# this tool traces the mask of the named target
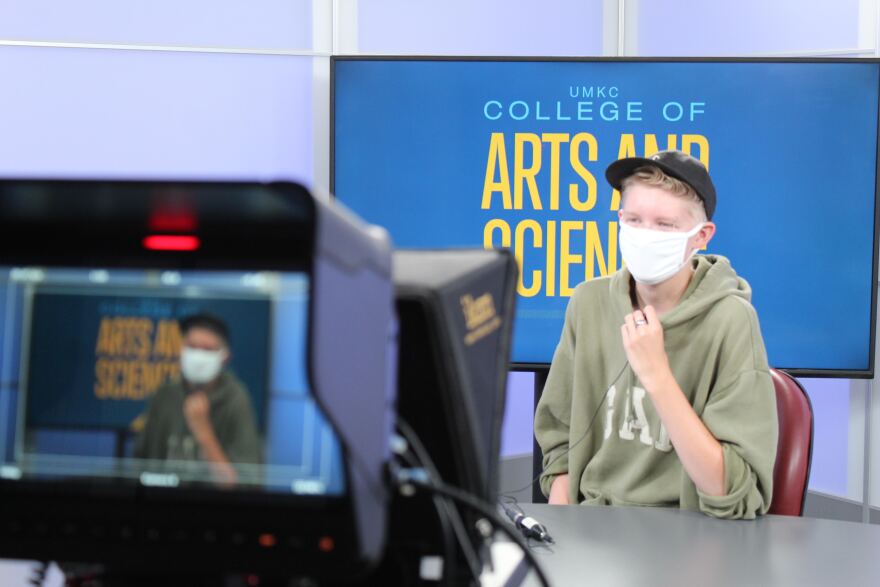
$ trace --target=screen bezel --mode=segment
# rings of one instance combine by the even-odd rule
[[[329,183],[332,196],[335,200],[336,94],[336,62],[352,61],[489,62],[534,62],[621,63],[827,63],[869,63],[880,67],[880,58],[826,57],[807,57],[803,58],[787,57],[577,57],[451,56],[409,55],[339,55],[330,57]],[[877,268],[880,209],[878,194],[880,190],[880,116],[878,116],[875,149],[875,175],[871,296],[868,364],[866,369],[826,369],[802,368],[772,365],[798,377],[872,379],[875,371],[878,272]],[[510,371],[543,371],[549,368],[551,362],[510,362]],[[880,88],[878,88],[878,109],[880,109]]]

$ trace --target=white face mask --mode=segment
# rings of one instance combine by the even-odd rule
[[[699,232],[705,223],[700,223],[688,232],[678,232],[662,231],[632,227],[620,221],[619,243],[622,256],[627,268],[637,282],[649,285],[654,285],[662,282],[675,275],[696,252],[696,248],[685,258],[687,243],[690,238]]]
[[[181,351],[181,369],[183,377],[189,382],[196,385],[208,383],[216,378],[219,374],[227,355],[225,350],[213,351],[188,347],[184,346]]]

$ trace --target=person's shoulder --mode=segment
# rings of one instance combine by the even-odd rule
[[[756,311],[748,300],[739,296],[726,296],[718,301],[709,313],[710,322],[706,331],[711,332],[710,336],[714,339],[722,341],[722,345],[729,353],[731,349],[741,349],[734,352],[743,358],[744,364],[749,365],[754,369],[761,370],[767,370],[767,359],[762,335]]]
[[[183,383],[179,377],[175,377],[167,380],[159,385],[156,389],[153,395],[154,401],[163,401],[168,400],[177,396],[184,395]]]
[[[579,283],[575,288],[572,295],[572,299],[578,300],[583,299],[590,299],[609,296],[611,295],[613,283],[613,276],[595,278]]]
[[[601,277],[579,283],[573,290],[568,304],[567,315],[570,319],[579,320],[600,308],[607,308],[609,302],[613,296],[614,282],[612,277]]]
[[[247,389],[246,384],[229,368],[225,368],[220,375],[220,386],[238,392],[247,393]]]
[[[245,383],[230,369],[225,369],[221,375],[220,384],[217,389],[222,391],[226,400],[230,403],[236,405],[240,405],[245,403],[250,404],[250,393]]]
[[[757,313],[754,307],[749,300],[742,296],[736,295],[729,295],[719,299],[712,307],[709,313],[712,321],[720,325],[725,325],[733,327],[749,327],[758,323]]]

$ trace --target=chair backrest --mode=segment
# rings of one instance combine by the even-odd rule
[[[798,381],[783,371],[771,368],[771,378],[774,385],[777,401],[777,414],[779,425],[779,437],[776,462],[774,470],[774,488],[771,506],[768,513],[782,515],[802,516],[803,512],[811,463],[813,432],[813,417],[811,404],[809,398]],[[542,469],[542,454],[540,448],[535,441],[533,455],[533,476],[539,475]],[[535,390],[535,404],[536,408],[546,377],[546,372],[536,374],[542,381],[536,381]],[[533,502],[538,503],[547,503],[537,481],[533,485]]]
[[[547,503],[548,499],[541,490],[539,476],[543,470],[543,455],[541,447],[533,435],[532,472],[533,477],[532,490],[532,503]],[[540,369],[535,372],[534,397],[534,411],[533,413],[537,411],[537,407],[549,374],[549,369]]]
[[[774,486],[771,506],[768,513],[795,516],[801,516],[803,512],[811,464],[813,432],[813,417],[812,408],[809,398],[798,381],[783,371],[770,369],[777,400],[777,413],[779,425],[779,436],[776,461],[773,479]]]

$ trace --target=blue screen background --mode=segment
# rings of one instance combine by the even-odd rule
[[[645,155],[644,134],[655,134],[659,150],[667,147],[667,135],[696,134],[707,139],[709,168],[718,192],[717,233],[707,252],[724,255],[750,284],[772,367],[818,370],[866,370],[869,366],[871,324],[877,143],[878,63],[867,62],[631,62],[364,60],[339,60],[334,65],[334,191],[339,200],[369,221],[387,227],[397,247],[483,246],[484,228],[491,219],[503,219],[513,231],[522,220],[535,220],[547,232],[548,223],[556,223],[555,292],[547,296],[546,282],[537,296],[519,296],[512,357],[516,363],[549,363],[559,338],[568,297],[561,294],[562,285],[573,287],[588,276],[584,231],[571,232],[570,251],[584,255],[579,264],[572,264],[567,284],[560,283],[559,242],[562,221],[596,222],[605,258],[592,261],[594,277],[611,254],[608,223],[616,221],[611,189],[604,180],[604,169],[620,155],[621,135],[633,133],[637,156]],[[587,147],[581,148],[581,161],[598,182],[597,202],[590,211],[574,211],[568,204],[568,184],[582,182],[569,164],[568,143],[560,145],[560,209],[549,210],[550,144],[542,143],[542,167],[535,178],[543,208],[535,211],[526,192],[521,210],[503,208],[501,195],[494,194],[489,209],[481,208],[491,133],[504,133],[510,182],[514,187],[514,133],[580,133],[592,133],[598,146],[595,161],[587,161]],[[522,257],[525,284],[532,284],[532,271],[547,272],[545,249],[531,246],[532,233],[528,231]],[[604,100],[618,103],[618,120],[603,120],[598,109]],[[592,120],[577,120],[577,101],[593,101]],[[526,144],[522,159],[527,166],[535,155]],[[662,108],[672,101],[685,107],[679,121],[677,107]],[[640,102],[627,120],[626,102]],[[609,272],[621,266],[619,252]],[[693,121],[688,107],[695,102]]]

